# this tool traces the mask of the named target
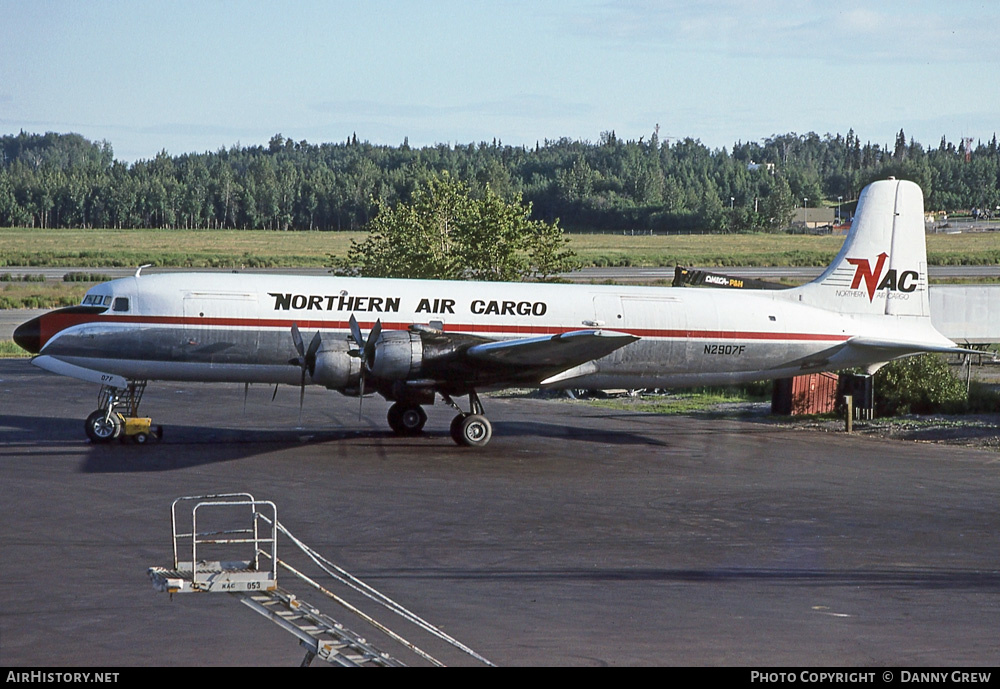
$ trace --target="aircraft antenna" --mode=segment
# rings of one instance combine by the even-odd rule
[[[971,145],[974,137],[967,137],[962,137],[962,141],[964,145],[964,149],[965,162],[968,163],[971,161]]]

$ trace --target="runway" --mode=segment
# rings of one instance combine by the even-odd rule
[[[493,443],[479,452],[457,447],[447,434],[453,411],[435,404],[424,437],[398,438],[385,425],[386,402],[367,398],[358,420],[358,401],[319,389],[308,389],[300,422],[298,389],[251,387],[245,406],[242,386],[150,383],[142,409],[166,429],[162,444],[151,446],[91,445],[84,439],[82,419],[96,406],[97,387],[35,370],[26,360],[0,360],[0,533],[3,604],[0,608],[0,666],[296,666],[304,654],[292,637],[223,594],[169,596],[152,591],[145,569],[171,563],[169,506],[176,496],[246,490],[276,503],[280,520],[302,540],[499,665],[923,666],[996,664],[1000,613],[1000,454],[795,430],[742,421],[615,412],[568,401],[503,397],[483,400],[495,426]],[[302,596],[337,617],[338,610],[313,593]],[[444,652],[448,664],[474,664],[468,656]]]

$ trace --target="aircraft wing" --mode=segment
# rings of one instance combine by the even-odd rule
[[[552,370],[568,369],[606,355],[640,338],[625,333],[603,330],[581,330],[547,336],[484,343],[475,345],[466,350],[466,355],[473,359],[494,364]]]

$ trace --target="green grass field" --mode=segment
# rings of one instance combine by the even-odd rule
[[[286,232],[262,231],[58,229],[0,228],[0,266],[130,267],[150,263],[161,266],[238,268],[243,267],[317,267],[329,264],[331,255],[344,257],[352,241],[364,238],[363,232]],[[576,234],[567,236],[581,266],[658,266],[691,265],[703,267],[746,266],[792,266],[823,265],[833,259],[844,237],[779,234],[723,235],[668,235]],[[993,232],[928,235],[928,251],[930,264],[1000,264],[1000,242]]]
[[[363,233],[178,230],[155,230],[65,229],[45,230],[25,228],[0,228],[0,267],[13,266],[133,267],[147,263],[163,266],[194,267],[307,267],[322,266],[329,262],[329,254],[345,255],[351,240],[363,237]]]
[[[322,267],[329,264],[331,256],[344,257],[353,240],[360,241],[364,232],[291,232],[261,231],[62,229],[0,228],[0,273],[16,275],[20,266],[83,268],[133,267],[148,263],[159,266],[203,268],[302,267]],[[711,268],[738,266],[822,266],[830,262],[843,243],[843,237],[782,234],[719,235],[683,235],[573,234],[567,236],[580,266],[668,266],[681,265]],[[993,232],[927,235],[930,264],[1000,265],[1000,239]],[[15,281],[0,282],[0,308],[47,308],[78,303],[89,285],[85,282],[41,283]]]
[[[76,282],[58,282],[36,283],[6,282],[0,284],[0,309],[25,308],[51,308],[79,304],[85,293],[94,283]]]
[[[682,394],[626,396],[604,399],[590,399],[579,403],[587,405],[616,410],[665,415],[720,412],[726,405],[770,401],[769,397],[765,398],[756,394],[749,394],[739,386],[728,388],[694,389],[686,390]]]
[[[33,355],[22,349],[11,340],[0,340],[0,359],[7,358],[26,358]]]

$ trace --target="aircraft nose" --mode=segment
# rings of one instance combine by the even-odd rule
[[[42,316],[38,316],[22,324],[15,329],[13,335],[13,339],[16,344],[32,354],[36,354],[40,352],[41,346],[41,329],[40,325]]]

